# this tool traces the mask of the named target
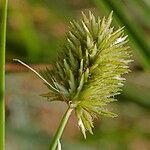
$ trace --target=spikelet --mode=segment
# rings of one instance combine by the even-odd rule
[[[62,49],[59,53],[55,64],[54,64],[52,69],[47,68],[45,72],[42,72],[43,77],[55,88],[47,87],[51,90],[46,94],[41,95],[48,98],[52,101],[55,100],[63,101],[67,103],[70,107],[74,106],[78,119],[78,123],[85,138],[86,136],[86,129],[92,134],[93,122],[93,116],[97,115],[101,115],[109,117],[114,117],[117,115],[107,110],[107,104],[116,100],[114,96],[120,93],[122,87],[125,80],[122,75],[129,72],[128,64],[131,62],[130,58],[131,54],[127,45],[127,36],[124,36],[123,32],[123,28],[120,28],[114,32],[114,28],[110,26],[112,21],[112,11],[107,19],[103,18],[104,19],[96,18],[90,11],[88,16],[82,13],[83,18],[78,22],[74,21],[70,23],[70,27],[69,31],[66,36],[66,40],[64,45]]]

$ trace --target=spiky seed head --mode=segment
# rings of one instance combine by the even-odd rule
[[[120,29],[114,31],[114,28],[110,26],[112,21],[112,11],[107,19],[103,18],[102,19],[95,17],[89,10],[89,15],[87,16],[82,12],[83,19],[78,22],[74,21],[70,23],[70,29],[66,36],[66,40],[64,45],[62,49],[59,53],[55,64],[54,64],[52,69],[46,69],[46,71],[42,73],[43,76],[54,88],[48,85],[49,91],[47,94],[43,94],[43,96],[48,98],[52,101],[55,100],[64,101],[70,106],[71,103],[75,108],[76,114],[78,118],[78,123],[85,138],[86,136],[85,130],[88,130],[92,135],[93,121],[93,116],[97,115],[101,115],[109,117],[115,117],[117,115],[107,110],[107,104],[116,100],[114,96],[119,94],[125,80],[122,75],[129,72],[128,64],[131,62],[130,58],[131,54],[127,45],[127,36],[124,36],[123,32],[123,28],[118,28]]]

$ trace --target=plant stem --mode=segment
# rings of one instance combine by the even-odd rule
[[[6,40],[6,27],[7,11],[7,0],[1,0],[0,4],[1,6],[1,12],[0,29],[0,150],[4,150],[5,136],[5,107],[4,95],[5,85],[5,56]]]
[[[49,150],[56,150],[56,149],[58,142],[60,139],[64,129],[70,116],[73,109],[74,108],[68,108],[61,121],[55,135],[51,143]]]

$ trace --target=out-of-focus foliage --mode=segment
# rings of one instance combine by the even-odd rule
[[[107,10],[114,10],[117,19],[120,23],[120,24],[125,26],[126,28],[127,33],[129,34],[132,41],[133,44],[134,42],[135,49],[135,53],[136,51],[138,55],[142,64],[145,68],[150,70],[150,45],[147,38],[145,36],[145,32],[144,34],[143,28],[140,27],[139,23],[142,23],[140,22],[144,21],[146,27],[148,27],[147,25],[150,24],[150,22],[146,20],[148,19],[143,20],[143,19],[143,17],[147,18],[150,17],[148,10],[150,13],[150,7],[147,7],[144,1],[134,0],[131,2],[127,0],[126,2],[121,0],[116,1],[114,0],[104,0],[100,1],[98,0],[94,0],[97,7],[101,9],[101,7],[102,3],[106,11]],[[129,8],[134,15],[134,5],[132,7],[132,3],[133,4],[137,3],[139,7],[140,6],[144,6],[142,8],[144,7],[144,11],[142,11],[144,13],[141,13],[141,9],[140,8],[137,10],[140,10],[136,16],[132,15],[129,15],[128,11]],[[138,17],[142,20],[139,21],[139,19],[133,17]],[[136,14],[136,11],[135,12]]]
[[[97,15],[104,16],[109,14],[112,9],[116,18],[113,24],[116,27],[124,26],[129,36],[131,48],[133,51],[133,56],[134,62],[131,68],[132,72],[127,78],[127,82],[123,90],[123,94],[118,97],[119,103],[113,105],[114,111],[120,116],[113,120],[100,118],[100,120],[95,122],[96,126],[93,136],[88,135],[88,141],[77,140],[79,131],[74,124],[76,124],[75,117],[70,121],[71,125],[66,128],[64,137],[66,141],[62,146],[66,150],[74,149],[83,150],[97,150],[101,149],[106,150],[150,150],[149,140],[150,142],[150,110],[150,75],[144,71],[145,68],[149,70],[150,52],[149,46],[150,34],[150,0],[65,0],[9,0],[9,4],[7,34],[7,62],[11,62],[13,58],[18,58],[29,63],[51,63],[55,58],[57,51],[63,40],[64,33],[68,30],[68,22],[74,18],[80,18],[80,12],[84,10],[85,14],[89,9]],[[55,128],[58,124],[58,120],[65,106],[62,104],[58,104],[48,103],[42,100],[38,95],[46,90],[34,77],[25,73],[20,74],[6,74],[6,117],[6,150],[19,150],[36,149],[43,150],[48,148],[49,144],[47,140],[49,136],[48,133],[54,133]],[[15,90],[19,88],[19,92]],[[60,115],[56,114],[60,111]]]
[[[67,27],[66,23],[65,23],[67,19],[71,17],[72,15],[71,11],[69,11],[69,7],[67,7],[66,3],[61,2],[58,3],[60,4],[62,3],[62,5],[57,6],[55,2],[53,1],[30,1],[10,0],[9,5],[9,11],[7,39],[7,60],[10,61],[15,57],[20,57],[20,58],[29,62],[36,63],[41,62],[41,63],[45,62],[49,62],[50,63],[55,58],[56,52],[60,44],[60,40],[64,34],[64,31],[65,33]],[[68,8],[62,8],[64,7],[62,6],[66,7]]]

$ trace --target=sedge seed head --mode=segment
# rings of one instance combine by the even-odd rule
[[[78,118],[78,123],[85,138],[86,136],[85,131],[88,130],[92,135],[93,121],[93,115],[101,115],[109,117],[115,117],[117,115],[107,110],[107,104],[116,100],[114,96],[120,94],[121,88],[126,80],[121,75],[128,73],[129,69],[128,64],[132,61],[130,60],[131,54],[128,44],[127,36],[124,36],[123,27],[116,30],[111,26],[112,18],[112,11],[107,19],[103,18],[95,17],[89,10],[89,15],[87,16],[82,12],[82,20],[78,21],[72,21],[68,32],[66,35],[66,40],[62,48],[59,52],[55,63],[52,69],[47,69],[43,72],[41,72],[42,76],[57,90],[52,89],[51,86],[48,86],[50,92],[41,95],[53,101],[57,100],[66,102],[70,107],[70,104],[75,107],[76,114]]]

